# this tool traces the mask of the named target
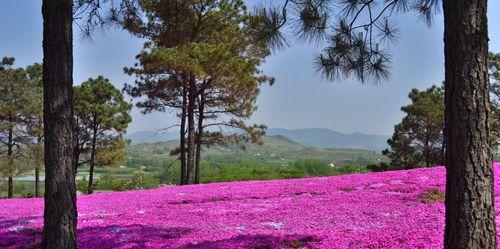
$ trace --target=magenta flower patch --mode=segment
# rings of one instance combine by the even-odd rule
[[[395,248],[442,248],[444,224],[444,203],[430,195],[429,201],[422,201],[422,196],[430,191],[439,192],[444,191],[445,171],[443,167],[414,170],[303,179],[205,184],[190,186],[168,187],[159,189],[98,194],[78,197],[78,235],[80,248],[140,248],[219,249],[269,248]],[[0,248],[29,248],[40,243],[43,219],[43,199],[12,199],[0,201]],[[500,181],[496,181],[497,192]]]

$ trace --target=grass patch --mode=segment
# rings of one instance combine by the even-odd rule
[[[420,196],[420,200],[425,203],[429,203],[442,202],[445,200],[445,194],[443,191],[436,189],[428,189]]]

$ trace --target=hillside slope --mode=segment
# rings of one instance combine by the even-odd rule
[[[428,191],[444,191],[445,172],[443,167],[331,177],[290,180],[237,182],[161,188],[162,189],[98,194],[78,197],[78,221],[79,248],[178,248],[182,249],[309,248],[442,248],[444,224],[444,205],[438,197],[435,202],[423,198]],[[43,211],[43,199],[12,199],[0,201],[0,248],[21,248],[35,246],[40,240]],[[496,164],[495,171],[499,173],[500,165]],[[497,214],[500,206],[497,199]],[[497,180],[496,190],[500,186]]]
[[[276,136],[263,136],[263,145],[259,145],[250,143],[244,144],[225,146],[215,146],[204,149],[202,156],[202,160],[212,163],[259,163],[268,165],[277,164],[288,164],[298,159],[307,158],[313,158],[325,160],[340,166],[344,165],[376,163],[382,161],[387,161],[387,158],[378,151],[373,151],[354,149],[316,148],[304,146],[286,137],[280,135]],[[130,161],[137,161],[142,159],[159,158],[164,158],[169,157],[170,151],[179,146],[177,141],[164,142],[132,145],[127,148],[127,154]]]

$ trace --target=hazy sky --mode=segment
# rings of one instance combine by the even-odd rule
[[[323,81],[313,69],[311,62],[321,47],[292,42],[290,48],[278,52],[269,58],[263,67],[266,74],[277,78],[275,86],[264,88],[258,100],[259,108],[250,122],[263,123],[269,127],[290,128],[328,128],[344,132],[361,132],[375,134],[391,134],[395,123],[399,122],[403,115],[400,110],[401,106],[408,103],[407,95],[411,88],[425,88],[444,79],[443,32],[442,15],[436,16],[434,25],[430,28],[420,22],[414,14],[410,13],[398,19],[400,37],[392,52],[393,58],[392,79],[377,86],[371,85],[363,85],[355,81],[348,81],[331,83]],[[92,41],[82,40],[75,27],[74,50],[74,78],[75,84],[94,76],[102,75],[110,79],[113,84],[121,89],[123,84],[132,80],[123,73],[123,67],[133,65],[135,56],[142,47],[142,42],[124,31],[115,29],[96,34]],[[17,66],[25,66],[42,60],[42,31],[41,0],[0,0],[0,56],[15,56]],[[144,116],[134,109],[132,122],[129,128],[129,132],[160,129],[177,122],[172,114],[156,114]],[[490,51],[500,52],[500,18],[498,14],[500,7],[500,1],[491,0],[489,5]]]

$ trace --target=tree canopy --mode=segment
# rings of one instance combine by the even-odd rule
[[[124,156],[124,148],[126,144],[124,137],[127,127],[131,120],[130,112],[132,105],[123,99],[123,94],[109,82],[109,80],[100,75],[99,77],[85,81],[81,85],[74,87],[75,118],[76,152],[76,158],[79,165],[85,164],[89,164],[90,169],[88,193],[92,193],[93,176],[94,166],[113,165],[121,163]]]
[[[168,1],[142,1],[139,8],[145,13],[145,19],[134,16],[124,22],[127,30],[136,35],[148,39],[141,53],[137,56],[138,62],[135,66],[124,69],[128,74],[136,76],[135,84],[126,86],[125,90],[134,98],[148,97],[140,100],[136,106],[143,108],[144,113],[173,109],[178,111],[180,132],[180,145],[178,151],[181,162],[181,183],[190,183],[199,182],[199,165],[201,145],[246,139],[257,140],[263,133],[263,125],[247,126],[244,121],[249,118],[256,108],[256,101],[261,85],[266,82],[273,82],[272,78],[263,75],[259,67],[270,52],[266,44],[253,35],[249,25],[252,18],[243,2],[239,0],[197,1]],[[207,127],[218,128],[218,132],[208,132]],[[234,133],[234,130],[242,130],[244,133]]]

